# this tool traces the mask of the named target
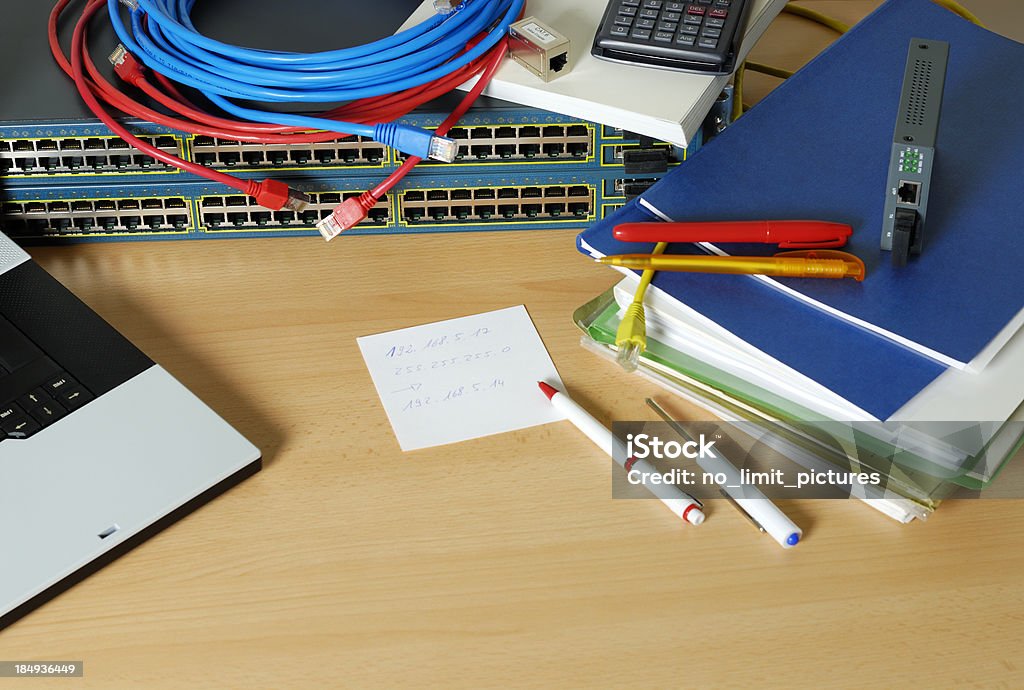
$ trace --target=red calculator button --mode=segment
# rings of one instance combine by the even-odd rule
[[[709,11],[707,16],[714,18],[718,18],[725,19],[728,15],[728,10],[720,8],[714,8]]]
[[[690,5],[687,9],[687,13],[691,15],[705,15],[705,7],[697,5]]]

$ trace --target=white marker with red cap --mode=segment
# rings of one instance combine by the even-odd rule
[[[540,388],[555,407],[566,415],[567,419],[571,422],[616,461],[628,470],[636,470],[642,473],[657,473],[655,467],[645,460],[634,458],[626,458],[625,452],[615,453],[615,447],[619,443],[610,431],[566,394],[543,382],[537,382]],[[659,499],[677,516],[694,525],[701,525],[705,518],[701,503],[681,490],[677,486],[668,484],[645,484],[646,488]]]

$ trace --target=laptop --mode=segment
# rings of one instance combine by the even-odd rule
[[[10,239],[0,233],[0,630],[261,468],[259,450],[40,267]]]

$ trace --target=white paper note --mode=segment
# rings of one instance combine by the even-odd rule
[[[401,447],[405,451],[447,444],[557,421],[564,418],[539,390],[537,382],[542,380],[561,389],[561,381],[550,357],[525,308],[517,306],[501,310],[357,338],[358,344]]]

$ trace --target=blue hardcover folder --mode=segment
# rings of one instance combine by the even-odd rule
[[[632,203],[579,236],[581,250],[609,254],[645,252],[649,247],[613,241],[612,226],[634,220],[822,219],[849,223],[856,230],[847,249],[866,261],[866,281],[788,280],[778,281],[827,306],[888,331],[941,355],[936,360],[811,306],[755,278],[659,272],[654,284],[774,357],[814,379],[881,419],[886,419],[945,369],[940,359],[968,363],[1024,308],[1024,227],[1020,219],[1024,195],[1018,170],[1024,154],[1024,72],[1024,46],[972,25],[928,0],[890,0],[688,161]],[[946,40],[951,46],[923,254],[912,258],[905,268],[893,268],[890,254],[879,249],[887,170],[907,50],[912,37]],[[722,246],[731,254],[771,254],[774,246]],[[694,245],[674,245],[669,252],[700,252]]]

